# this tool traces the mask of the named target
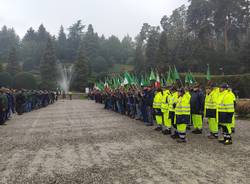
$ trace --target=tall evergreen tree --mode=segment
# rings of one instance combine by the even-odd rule
[[[145,56],[146,54],[146,66],[147,70],[149,70],[156,67],[157,55],[158,48],[159,44],[159,39],[160,35],[159,31],[159,27],[151,27],[147,44],[146,51]]]
[[[16,48],[12,48],[12,49],[9,54],[8,63],[6,69],[6,70],[11,76],[15,76],[17,73],[21,71],[21,67],[20,66],[17,59],[17,55]]]
[[[82,45],[79,49],[78,53],[77,60],[74,67],[75,67],[75,71],[74,84],[73,83],[74,88],[80,91],[84,92],[85,88],[86,87],[88,86],[89,68],[88,59],[86,55],[86,51],[85,51],[83,46]]]
[[[39,65],[41,58],[41,53],[40,48],[38,45],[39,42],[37,40],[37,34],[33,28],[31,27],[26,33],[22,40],[21,45],[21,60],[23,64],[23,70],[25,71],[29,71],[39,67],[36,66]]]
[[[61,62],[65,62],[67,59],[67,38],[65,33],[64,30],[63,26],[61,26],[60,29],[57,41],[56,42],[56,53],[57,57]]]
[[[83,35],[83,31],[85,27],[85,25],[83,25],[81,20],[78,20],[77,22],[72,25],[69,29],[68,40],[68,60],[71,62],[75,62],[77,58],[77,52],[79,48],[82,41]]]
[[[135,69],[136,73],[139,74],[143,73],[145,70],[145,58],[143,52],[143,48],[141,43],[137,43],[136,49],[135,52],[135,57],[134,61]]]
[[[7,62],[9,55],[9,54],[14,47],[17,51],[18,53],[19,45],[19,40],[20,42],[18,35],[16,35],[15,30],[12,28],[7,28],[7,26],[3,26],[1,30],[0,31],[0,61]]]
[[[45,51],[42,58],[40,69],[42,85],[42,88],[47,89],[55,89],[56,87],[57,70],[56,65],[56,59],[55,52],[51,38],[49,36],[47,43]]]
[[[164,30],[161,34],[157,56],[157,63],[156,65],[160,73],[162,73],[167,70],[169,62],[170,62],[169,57],[169,51],[167,38],[167,34]]]

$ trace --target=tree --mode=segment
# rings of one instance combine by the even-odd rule
[[[37,81],[35,77],[31,74],[26,72],[21,72],[16,75],[15,76],[13,82],[13,87],[16,89],[36,89],[37,87]]]
[[[159,31],[159,27],[151,27],[149,34],[149,37],[147,42],[146,51],[145,56],[146,54],[146,70],[148,70],[148,72],[151,68],[155,68],[156,66],[157,58],[157,54],[159,43],[160,34]]]
[[[137,45],[135,51],[135,58],[134,60],[135,70],[137,74],[142,74],[145,70],[145,58],[143,52],[143,47],[140,41],[141,40],[137,40]]]
[[[239,59],[241,62],[241,68],[243,69],[240,69],[244,72],[248,72],[250,68],[250,41],[248,40],[243,46],[239,55]]]
[[[37,64],[38,66],[41,59],[41,52],[39,46],[38,48],[37,35],[34,29],[31,27],[27,32],[23,38],[21,44],[20,53],[21,51],[21,60],[23,64],[23,70],[25,71],[29,71],[35,68],[37,68]]]
[[[93,61],[92,64],[92,66],[93,72],[97,73],[107,71],[108,69],[108,64],[106,60],[101,56],[96,57]]]
[[[18,50],[19,44],[19,40],[20,42],[18,35],[16,35],[15,31],[12,27],[11,29],[6,27],[7,26],[3,26],[1,30],[0,31],[0,60],[6,62],[7,62],[9,55],[10,51],[14,48],[17,50]]]
[[[58,59],[62,62],[66,62],[67,60],[67,38],[65,33],[64,30],[63,26],[61,26],[60,29],[57,41],[56,42],[56,54]]]
[[[96,66],[94,66],[96,62],[95,60],[98,56],[98,54],[100,47],[98,40],[98,36],[95,32],[94,34],[94,29],[92,25],[90,24],[86,33],[83,40],[84,48],[86,52],[86,58],[87,56],[89,63],[88,61],[89,67],[89,73],[91,76],[92,70],[96,70],[93,68]]]
[[[122,63],[125,64],[131,64],[131,63],[134,59],[135,49],[135,45],[132,39],[129,35],[127,35],[122,39],[121,43],[122,51]]]
[[[73,83],[74,89],[84,92],[85,88],[86,87],[88,86],[89,68],[88,60],[86,56],[86,51],[85,51],[83,46],[82,45],[79,49],[76,63],[75,64],[75,70],[74,85]]]
[[[11,75],[7,72],[0,72],[0,87],[12,87],[12,79]]]
[[[12,76],[13,76],[22,70],[21,69],[21,68],[17,60],[17,55],[16,48],[12,48],[12,49],[9,54],[8,63],[6,69],[7,72]]]
[[[168,66],[169,62],[170,64],[169,57],[169,50],[168,45],[167,34],[164,30],[161,34],[160,38],[158,51],[157,54],[157,63],[156,65],[159,70],[160,73],[162,73],[167,70]]]
[[[48,39],[46,48],[42,58],[40,69],[41,79],[42,83],[41,85],[43,89],[55,89],[56,87],[57,70],[56,65],[56,58],[54,49],[51,38],[49,37]]]
[[[0,64],[0,72],[3,72],[4,68],[1,62]]]
[[[71,62],[75,62],[77,58],[77,52],[79,48],[82,41],[83,35],[83,30],[85,27],[85,25],[83,25],[81,20],[78,20],[77,22],[72,25],[69,29],[68,40],[68,60]]]

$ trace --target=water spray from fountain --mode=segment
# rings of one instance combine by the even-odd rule
[[[61,89],[62,90],[67,94],[69,91],[73,76],[74,72],[74,65],[69,65],[71,66],[67,67],[61,63],[59,61],[57,67],[58,65],[59,76],[58,83]]]

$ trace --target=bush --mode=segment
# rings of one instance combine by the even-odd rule
[[[0,87],[9,87],[7,88],[12,87],[12,79],[11,75],[7,72],[0,72]]]
[[[236,110],[237,114],[241,117],[246,117],[250,116],[250,101],[249,99],[245,99],[243,100],[239,100],[237,103]]]
[[[250,98],[250,82],[249,84],[250,78],[250,74],[245,74],[241,75],[216,75],[212,76],[212,81],[218,83],[216,84],[228,83],[236,93],[236,95],[240,97],[241,98]],[[194,75],[195,78],[197,82],[201,83],[204,87],[205,86],[207,82],[204,75]],[[184,75],[182,74],[181,76],[184,82]]]
[[[18,73],[14,78],[13,83],[14,88],[19,89],[23,89],[21,88],[28,89],[37,89],[37,81],[35,77],[31,74],[26,72],[22,72]]]

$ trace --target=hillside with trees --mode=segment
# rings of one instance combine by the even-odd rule
[[[208,63],[213,74],[237,74],[250,73],[250,5],[248,0],[190,0],[188,6],[184,5],[174,10],[171,15],[163,15],[158,25],[151,25],[145,22],[136,38],[126,35],[121,39],[114,35],[107,37],[98,34],[95,30],[93,25],[84,25],[80,19],[67,28],[59,27],[57,35],[53,35],[47,31],[46,27],[42,23],[37,29],[30,27],[22,39],[15,32],[14,28],[10,28],[3,26],[0,31],[0,66],[1,86],[14,87],[14,81],[16,75],[24,73],[25,75],[30,74],[35,78],[35,86],[42,88],[56,88],[56,63],[60,62],[66,65],[78,65],[77,72],[86,78],[79,87],[80,80],[73,85],[75,90],[82,90],[85,85],[93,84],[94,81],[105,78],[105,76],[110,75],[115,72],[123,72],[128,69],[133,70],[136,75],[141,75],[142,73],[149,72],[152,68],[157,70],[161,73],[165,73],[169,66],[175,65],[180,73],[190,71],[194,73],[204,73]],[[23,86],[17,81],[15,81],[19,86]]]

